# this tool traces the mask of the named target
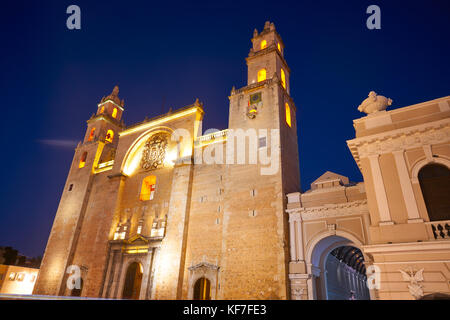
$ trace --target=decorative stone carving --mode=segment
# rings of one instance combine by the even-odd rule
[[[163,167],[168,143],[167,134],[156,134],[149,138],[145,144],[140,165],[143,169],[147,170],[151,170],[156,169],[160,167]]]
[[[408,286],[410,294],[416,299],[420,299],[423,295],[423,291],[422,287],[424,286],[418,283],[424,280],[423,275],[424,268],[423,270],[423,268],[418,271],[414,273],[412,267],[410,267],[408,271],[399,270],[399,271],[402,275],[404,281],[411,282]]]
[[[361,112],[365,112],[367,114],[371,114],[380,111],[384,110],[389,106],[392,104],[392,99],[377,95],[374,91],[370,91],[368,98],[367,98],[358,106],[358,110]]]
[[[220,267],[216,265],[206,262],[201,262],[197,264],[189,267],[188,266],[188,270],[193,271],[200,270],[204,269],[205,270],[211,269],[209,270],[219,270]]]
[[[390,153],[394,151],[405,150],[415,148],[420,148],[425,144],[429,144],[431,145],[450,141],[450,123],[449,119],[444,119],[436,122],[411,127],[406,130],[396,130],[387,132],[382,134],[378,134],[374,137],[371,136],[352,139],[347,141],[348,146],[356,162],[360,167],[360,159],[376,154]]]
[[[291,292],[292,298],[292,300],[301,300],[301,296],[302,296],[304,292],[304,288],[292,288]]]
[[[331,204],[315,207],[303,208],[298,208],[296,211],[300,212],[301,216],[301,219],[305,221],[326,218],[337,217],[355,215],[368,214],[367,200],[358,200],[347,203],[335,204]]]

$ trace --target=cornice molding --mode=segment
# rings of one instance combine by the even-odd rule
[[[289,214],[292,221],[301,220],[305,221],[332,217],[336,217],[356,215],[368,215],[369,213],[367,205],[367,200],[358,200],[350,202],[335,204],[327,204],[322,206],[310,207],[308,208],[302,207],[286,210]]]
[[[361,170],[360,159],[368,157],[372,155],[377,155],[421,147],[426,144],[431,145],[450,141],[450,118],[446,118],[441,120],[405,128],[398,129],[373,135],[348,140],[347,144],[356,162]]]

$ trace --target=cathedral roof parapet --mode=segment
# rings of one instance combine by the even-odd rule
[[[125,130],[129,130],[140,126],[145,124],[156,120],[160,120],[164,118],[181,112],[186,111],[192,108],[196,108],[199,112],[204,113],[203,108],[203,103],[199,102],[198,98],[197,98],[194,103],[178,109],[174,110],[173,111],[171,107],[167,113],[163,114],[153,117],[150,118],[146,117],[143,121],[127,126]]]

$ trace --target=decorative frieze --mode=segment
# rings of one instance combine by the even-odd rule
[[[304,221],[325,218],[347,216],[361,214],[369,214],[367,204],[367,200],[359,200],[350,202],[335,204],[328,204],[321,206],[306,208],[302,207],[288,210],[290,216],[294,216],[297,212],[301,216],[296,219],[302,218],[300,219]]]
[[[359,167],[360,167],[360,159],[365,158],[371,155],[376,155],[416,148],[420,148],[424,145],[431,145],[450,141],[450,119],[445,119],[434,122],[390,131],[365,137],[357,138],[347,141],[348,146]]]

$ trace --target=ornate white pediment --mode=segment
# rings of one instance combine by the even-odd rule
[[[201,262],[188,268],[188,270],[193,271],[197,271],[202,269],[213,270],[219,270],[220,268],[219,266],[211,264],[207,262]]]

